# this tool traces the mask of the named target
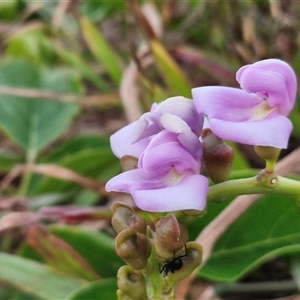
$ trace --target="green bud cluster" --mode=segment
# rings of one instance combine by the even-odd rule
[[[174,299],[174,288],[175,284],[189,275],[201,264],[202,256],[202,247],[195,242],[188,242],[188,231],[184,224],[177,219],[173,213],[160,218],[147,226],[146,220],[139,215],[131,208],[122,203],[115,203],[112,208],[113,213],[112,224],[118,234],[115,241],[117,254],[128,264],[120,268],[117,275],[118,281],[118,287],[117,296],[119,300],[131,299],[135,300],[152,299]]]

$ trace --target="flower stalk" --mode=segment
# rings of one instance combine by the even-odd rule
[[[237,179],[224,182],[215,185],[210,187],[208,193],[207,197],[207,201],[220,203],[231,198],[241,195],[250,194],[281,194],[291,196],[297,199],[300,199],[300,182],[295,180],[283,177],[277,176],[274,173],[270,174],[263,172],[254,177],[242,179]]]

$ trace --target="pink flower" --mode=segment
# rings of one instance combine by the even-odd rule
[[[191,209],[204,210],[206,205],[206,197],[208,186],[208,179],[200,174],[200,159],[195,159],[181,144],[178,139],[177,134],[163,130],[153,137],[148,146],[140,157],[138,164],[138,169],[131,170],[123,173],[113,178],[107,182],[106,191],[114,191],[130,193],[139,208],[146,211],[158,212],[162,212]]]
[[[182,145],[184,147],[193,155],[197,157],[201,157],[202,153],[200,152],[201,148],[199,137],[203,126],[204,118],[197,113],[193,101],[183,97],[179,96],[170,98],[158,104],[154,104],[150,112],[143,114],[137,122],[131,141],[134,143],[142,139],[156,134],[165,129],[170,132],[178,134],[178,139]]]
[[[246,65],[237,71],[237,79],[243,89],[215,86],[195,88],[192,91],[194,101],[198,113],[206,115],[208,118],[211,130],[218,136],[223,139],[251,145],[271,146],[279,148],[286,148],[290,134],[292,130],[292,125],[290,121],[287,117],[295,103],[297,84],[296,77],[291,67],[286,63],[277,59],[268,59],[250,65]]]
[[[206,195],[208,187],[208,179],[200,174],[200,160],[202,153],[201,143],[199,137],[203,124],[203,117],[198,114],[192,101],[181,97],[173,97],[159,104],[154,105],[149,113],[144,114],[138,121],[128,125],[111,136],[111,147],[116,156],[120,158],[125,155],[131,155],[138,158],[138,169],[127,171],[107,181],[106,190],[130,193],[139,208],[146,211],[162,212],[191,209],[204,210],[206,205]]]

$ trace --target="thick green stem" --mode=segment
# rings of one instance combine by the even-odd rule
[[[174,300],[175,298],[174,291],[174,287],[168,284],[159,271],[159,262],[157,258],[158,258],[155,248],[155,246],[153,245],[151,254],[148,261],[148,265],[146,273],[151,284],[152,290],[151,296],[150,294],[148,298],[151,299]]]
[[[18,195],[22,196],[26,196],[26,195],[28,191],[29,185],[33,175],[31,170],[25,166],[24,172],[23,172],[20,185],[18,191]],[[29,151],[26,158],[26,165],[29,166],[32,164],[34,164],[36,157],[36,153],[33,151]]]
[[[18,191],[18,195],[22,196],[26,196],[28,189],[32,176],[32,172],[29,170],[25,170],[22,175],[21,183]]]
[[[250,194],[281,194],[288,195],[294,197],[298,200],[300,200],[300,182],[295,180],[282,177],[278,177],[274,174],[261,173],[258,176],[250,178],[232,180],[220,183],[210,187],[208,194],[208,201],[215,202],[222,202],[230,198],[233,198],[239,195]]]

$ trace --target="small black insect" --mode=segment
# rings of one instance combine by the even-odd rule
[[[165,263],[162,267],[162,269],[160,265],[159,264],[160,269],[160,273],[163,273],[163,277],[166,277],[170,271],[171,272],[174,273],[174,271],[181,269],[181,268],[183,264],[182,258],[187,256],[187,249],[185,244],[185,253],[186,254],[175,257],[175,253],[174,251],[174,256],[172,260]]]

